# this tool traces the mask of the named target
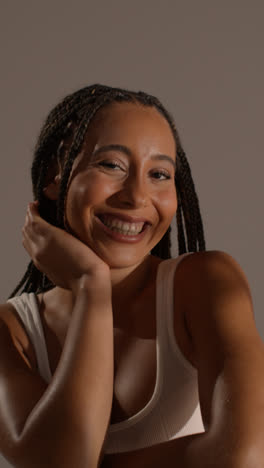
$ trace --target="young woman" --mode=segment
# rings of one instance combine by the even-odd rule
[[[253,446],[255,456],[260,455],[263,426],[257,410],[264,399],[250,380],[264,364],[263,345],[255,326],[250,290],[244,272],[230,255],[219,251],[206,251],[199,205],[190,169],[172,118],[158,99],[145,93],[95,85],[80,90],[67,97],[51,111],[42,130],[36,147],[32,169],[33,190],[35,202],[29,205],[23,230],[23,244],[32,259],[24,276],[5,304],[0,306],[0,451],[16,467],[122,467],[127,466],[230,467],[247,460]],[[179,256],[170,258],[170,225],[176,212]]]

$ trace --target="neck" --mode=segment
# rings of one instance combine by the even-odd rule
[[[145,293],[148,287],[152,283],[153,275],[153,265],[157,262],[157,258],[150,255],[148,255],[143,262],[135,266],[119,269],[111,269],[112,295],[112,302],[114,322],[116,327],[120,326],[121,327],[133,317],[136,303],[141,300],[143,293]]]
[[[143,301],[151,285],[155,279],[158,265],[162,260],[149,254],[140,264],[131,266],[126,268],[119,268],[111,269],[112,297],[113,319],[115,328],[125,329],[139,321],[140,321],[140,313],[138,305]],[[58,287],[44,293],[43,300],[45,307],[49,310],[63,310],[63,315],[66,321],[70,320],[73,306],[73,299],[72,292],[68,290]]]

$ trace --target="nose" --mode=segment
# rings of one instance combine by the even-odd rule
[[[138,208],[147,206],[148,202],[148,196],[146,183],[141,176],[134,177],[130,176],[124,182],[122,189],[118,192],[119,201],[128,206],[132,206]]]

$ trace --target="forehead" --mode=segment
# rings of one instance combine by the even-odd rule
[[[96,146],[108,143],[126,144],[135,147],[139,145],[141,148],[146,147],[150,147],[154,150],[165,152],[176,155],[176,143],[170,126],[166,119],[159,112],[155,107],[144,106],[138,103],[124,102],[114,102],[105,106],[98,111],[89,125],[84,144],[92,149]]]

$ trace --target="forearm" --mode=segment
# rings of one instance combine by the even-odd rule
[[[96,460],[100,453],[109,421],[111,412],[113,389],[113,326],[111,294],[107,283],[105,289],[103,283],[93,282],[88,289],[84,288],[77,294],[68,331],[59,363],[50,383],[45,392],[29,415],[21,435],[21,447],[29,447],[34,440],[43,440],[43,451],[53,451],[55,457],[63,457],[68,454],[68,460],[74,451],[80,455],[83,451],[83,460]],[[85,466],[88,464],[80,465],[72,463],[76,466]]]
[[[68,343],[65,342],[65,347],[69,343],[68,352],[61,358],[62,372],[61,386],[63,394],[76,415],[77,421],[81,419],[88,428],[93,427],[93,432],[102,431],[102,443],[109,423],[112,405],[113,389],[114,360],[113,355],[114,350],[113,335],[113,321],[111,297],[111,285],[95,281],[87,287],[82,289],[76,299],[71,322],[71,328],[67,335]],[[67,363],[70,357],[70,365]]]

